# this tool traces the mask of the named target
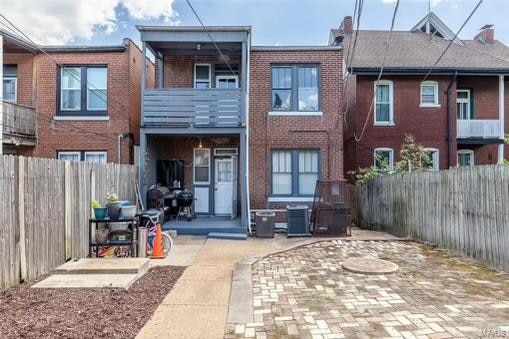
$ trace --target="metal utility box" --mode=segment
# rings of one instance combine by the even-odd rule
[[[268,211],[262,211],[256,213],[255,221],[256,225],[256,236],[263,238],[274,238],[275,220],[275,213]]]
[[[287,237],[310,236],[309,221],[309,207],[306,205],[288,205],[287,208],[287,215],[288,219],[287,228]]]

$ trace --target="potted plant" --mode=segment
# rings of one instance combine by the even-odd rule
[[[114,193],[107,193],[106,196],[106,205],[108,213],[109,219],[113,221],[115,221],[119,219],[121,208],[121,204],[122,204],[119,200],[117,195]]]
[[[106,218],[107,214],[107,209],[106,207],[102,207],[99,201],[94,199],[92,202],[92,207],[94,211],[95,218],[101,220]]]

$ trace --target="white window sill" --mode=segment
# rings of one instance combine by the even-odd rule
[[[374,126],[379,126],[386,127],[395,126],[395,123],[393,122],[376,122],[375,121]]]
[[[421,108],[441,108],[441,105],[439,104],[422,104],[422,103],[418,106]]]
[[[53,120],[58,121],[108,121],[110,120],[109,116],[54,116]]]
[[[312,112],[296,111],[271,111],[267,113],[270,116],[323,116],[323,112],[321,111]]]
[[[268,197],[268,202],[313,202],[314,197]]]

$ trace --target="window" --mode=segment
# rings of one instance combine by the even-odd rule
[[[15,77],[4,77],[3,80],[3,100],[8,102],[15,103],[17,102],[17,78]]]
[[[278,111],[318,112],[320,108],[319,73],[319,67],[307,65],[294,65],[292,66],[274,66],[271,68],[272,86],[272,111]]]
[[[233,89],[238,88],[238,76],[234,75],[226,76],[228,75],[219,75],[221,76],[216,76],[216,88],[223,89]]]
[[[438,83],[434,81],[425,81],[421,83],[421,102],[420,106],[423,107],[435,107],[439,106],[438,99]]]
[[[460,150],[457,152],[457,156],[458,166],[474,166],[474,152],[471,150]]]
[[[80,161],[81,159],[81,153],[79,152],[58,152],[58,158],[59,160],[68,161]]]
[[[393,150],[389,148],[378,148],[374,150],[374,167],[378,170],[393,170],[394,165],[394,161]]]
[[[439,164],[439,150],[434,148],[425,148],[424,150],[428,157],[429,162],[425,164],[422,165],[429,170],[432,170],[437,171],[440,169]]]
[[[89,163],[107,164],[107,153],[105,152],[85,152],[84,155],[84,160]]]
[[[87,68],[87,110],[107,110],[107,68]]]
[[[89,115],[107,115],[108,80],[107,82],[108,74],[107,67],[92,66],[84,67],[64,67],[60,69],[60,115],[74,116]]]
[[[473,116],[472,107],[471,94],[471,90],[467,89],[459,89],[461,90],[457,90],[457,119],[464,120],[469,120],[474,118]]]
[[[195,85],[194,87],[198,89],[210,88],[211,86],[211,65],[209,64],[195,64],[195,77],[194,81]]]
[[[313,196],[315,190],[316,182],[319,177],[319,151],[315,150],[283,150],[272,152],[272,196]]]
[[[374,84],[376,93],[375,98],[375,125],[393,125],[393,83],[390,81],[384,81],[382,80]]]
[[[210,149],[206,148],[195,148],[194,151],[194,183],[197,184],[210,184]]]

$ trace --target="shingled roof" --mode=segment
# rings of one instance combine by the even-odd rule
[[[450,40],[424,33],[420,31],[393,31],[387,49],[384,66],[385,72],[414,73],[427,72],[433,65],[450,43]],[[478,73],[484,72],[489,73],[509,73],[509,48],[499,41],[492,45],[488,45],[476,40],[462,40],[462,44],[453,42],[434,70],[434,74],[454,71]],[[346,34],[339,30],[332,28],[330,36],[330,43],[334,44],[336,37],[343,37],[342,45],[345,46],[345,62],[352,67],[354,73],[374,71],[381,68],[386,43],[390,33],[389,31],[366,30],[353,31],[353,34]],[[350,39],[355,38],[355,34],[358,34],[357,43],[353,57],[347,52],[350,45]],[[347,55],[350,55],[351,61],[346,60]]]

